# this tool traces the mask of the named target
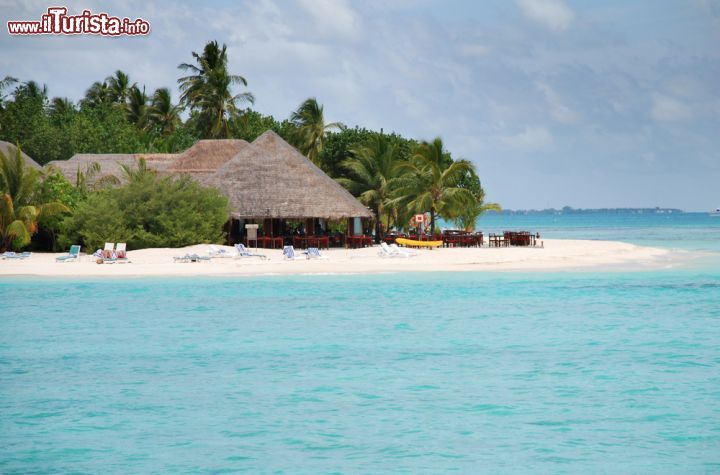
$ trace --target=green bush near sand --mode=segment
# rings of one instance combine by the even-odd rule
[[[157,247],[179,247],[200,243],[223,242],[223,227],[228,218],[229,211],[227,198],[214,188],[206,188],[187,177],[159,177],[151,172],[129,177],[130,181],[124,186],[102,190],[92,193],[64,222],[59,241],[64,248],[80,241],[88,251],[103,247],[104,242],[126,242],[130,249]]]

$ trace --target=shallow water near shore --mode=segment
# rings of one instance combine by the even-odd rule
[[[612,472],[712,472],[720,470],[720,271],[679,270],[649,273],[420,274],[111,280],[0,279],[0,469],[5,472],[141,472],[246,470],[252,472],[498,472],[575,472],[588,469]]]

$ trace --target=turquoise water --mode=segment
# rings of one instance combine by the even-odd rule
[[[611,240],[629,242],[633,244],[691,250],[720,252],[720,217],[714,217],[706,213],[686,213],[658,214],[654,213],[636,214],[571,214],[549,215],[510,215],[488,214],[480,218],[477,223],[478,229],[487,232],[501,232],[505,230],[528,230],[540,233],[542,237],[551,238]]]
[[[0,278],[0,473],[164,473],[168,472],[333,473],[720,473],[720,266],[714,253],[704,266],[649,272],[399,274],[385,275],[88,280]],[[616,216],[587,218],[483,217],[483,230],[529,228],[548,237],[616,239],[703,251],[718,250],[720,219],[687,214],[667,220]]]

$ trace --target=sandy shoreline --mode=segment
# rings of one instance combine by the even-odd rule
[[[333,249],[322,251],[328,259],[289,261],[283,260],[281,250],[261,249],[257,252],[267,255],[267,261],[256,258],[213,258],[210,262],[174,263],[173,257],[191,253],[208,255],[208,245],[197,245],[179,249],[166,248],[137,250],[127,253],[132,263],[96,264],[92,256],[83,256],[79,262],[57,263],[55,257],[62,254],[34,253],[27,260],[0,260],[0,277],[22,276],[75,277],[148,276],[273,275],[312,274],[359,274],[399,272],[567,271],[572,270],[643,270],[673,267],[683,262],[677,251],[640,246],[619,242],[579,240],[544,240],[544,248],[460,248],[419,250],[414,258],[382,258],[377,247],[360,249]],[[233,247],[223,246],[227,251],[234,253]]]

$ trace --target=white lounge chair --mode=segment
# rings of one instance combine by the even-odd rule
[[[409,257],[416,256],[418,255],[417,251],[399,247],[397,244],[393,243],[388,246],[392,252],[400,254],[404,254],[408,256]]]
[[[113,258],[114,248],[114,243],[110,243],[106,242],[102,253],[103,254],[103,258],[109,259]]]
[[[183,256],[179,256],[173,257],[174,262],[181,262],[185,263],[189,262],[193,262],[210,261],[212,257],[208,256],[201,256],[197,254],[190,254],[188,253]]]
[[[306,257],[300,256],[296,254],[293,246],[284,246],[283,251],[283,256],[285,260],[299,260],[306,259]]]
[[[238,258],[254,257],[258,257],[262,259],[267,259],[266,255],[254,253],[250,252],[243,243],[238,243],[234,245],[237,252],[235,257]]]
[[[209,246],[209,250],[208,254],[213,258],[231,258],[232,254],[226,250],[217,246],[218,245],[210,244]]]
[[[30,257],[31,256],[31,252],[27,252],[17,253],[12,251],[8,251],[0,255],[0,259],[22,260]]]
[[[131,262],[127,256],[126,247],[126,243],[117,243],[115,250],[115,252],[116,258],[118,263],[129,263]]]
[[[306,253],[308,257],[308,259],[328,259],[328,256],[325,256],[321,255],[319,248],[311,247],[307,249]]]
[[[415,256],[416,254],[397,248],[394,249],[390,247],[384,241],[380,245],[380,249],[379,254],[381,257],[396,258],[406,258]]]

